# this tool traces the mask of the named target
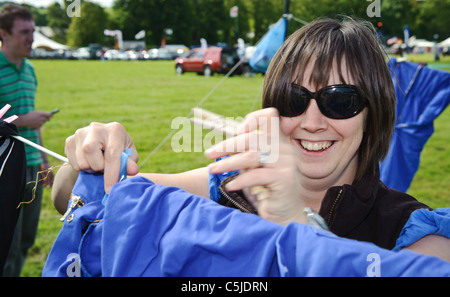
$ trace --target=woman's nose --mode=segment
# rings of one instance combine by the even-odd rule
[[[300,126],[301,128],[309,131],[310,132],[315,132],[319,131],[324,130],[326,129],[327,125],[326,117],[322,114],[319,108],[315,99],[311,99],[307,108],[304,113],[299,117],[301,117]]]

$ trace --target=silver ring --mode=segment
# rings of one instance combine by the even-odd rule
[[[267,164],[269,159],[269,154],[270,156],[269,152],[263,151],[259,151],[258,153],[258,157],[259,165],[262,165],[260,166]]]

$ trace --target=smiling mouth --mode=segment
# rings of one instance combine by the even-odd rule
[[[304,140],[298,140],[299,143],[301,147],[307,151],[314,152],[319,152],[324,151],[331,147],[334,143],[333,141],[312,142]]]

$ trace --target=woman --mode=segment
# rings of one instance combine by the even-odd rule
[[[174,175],[162,174],[141,174],[156,183],[183,188],[188,192],[222,202],[225,196],[244,206],[247,211],[256,212],[263,218],[284,225],[293,222],[306,223],[305,206],[319,213],[325,220],[331,232],[343,237],[372,242],[384,248],[392,249],[410,216],[415,210],[428,208],[408,195],[385,187],[379,179],[378,163],[387,153],[395,118],[395,95],[385,58],[375,37],[375,31],[371,25],[350,19],[339,21],[324,19],[313,22],[294,33],[277,52],[264,78],[263,109],[247,116],[236,137],[225,140],[207,151],[207,157],[214,159],[232,155],[204,168]],[[79,170],[104,170],[106,193],[118,179],[121,153],[125,148],[133,148],[133,153],[128,162],[127,171],[131,176],[138,173],[136,148],[121,124],[114,123],[105,125],[96,123],[78,131],[66,140],[66,153],[73,169],[66,165],[58,173],[53,191],[54,204],[62,213],[67,205],[67,198]],[[450,240],[442,236],[423,234],[418,238],[401,246],[425,253],[432,253],[449,260]],[[250,147],[248,142],[254,135],[278,144],[274,162],[267,162],[269,152],[247,149],[243,152],[227,148]],[[279,129],[274,129],[271,123],[279,121]],[[222,182],[222,189],[218,191],[218,182]]]

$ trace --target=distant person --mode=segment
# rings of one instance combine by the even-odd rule
[[[18,128],[20,135],[29,140],[42,145],[42,140],[40,129],[53,115],[48,112],[35,110],[35,96],[37,85],[37,81],[34,69],[27,59],[31,54],[35,24],[32,14],[23,6],[8,4],[3,7],[0,13],[0,39],[2,43],[0,54],[0,106],[7,104],[12,105],[7,114],[20,116],[14,123]],[[38,183],[33,203],[21,205],[20,214],[7,260],[4,269],[3,276],[20,276],[21,271],[29,248],[34,244],[40,215],[42,195],[42,184]],[[27,182],[36,181],[38,172],[42,170],[48,170],[50,166],[46,155],[29,146],[25,146],[27,166],[26,178]],[[31,201],[33,197],[33,191],[34,183],[27,185],[23,201]],[[50,187],[53,183],[53,175],[50,171],[44,182],[45,186]]]

